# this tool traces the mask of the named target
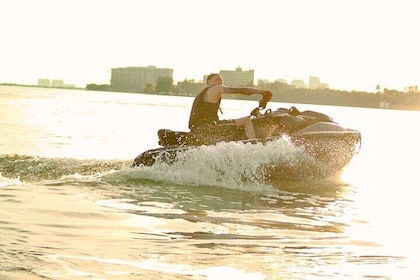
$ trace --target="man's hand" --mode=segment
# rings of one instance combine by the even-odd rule
[[[265,109],[266,106],[268,101],[270,101],[272,97],[272,95],[271,91],[265,90],[262,93],[262,98],[259,102],[259,108],[261,109]]]
[[[268,101],[270,101],[272,97],[272,92],[267,90],[265,90],[264,92],[263,90],[262,97],[263,95],[262,99],[259,102],[259,108],[261,109],[265,109]]]
[[[271,100],[272,96],[272,92],[268,90],[264,90],[262,94],[264,100],[268,101],[267,102]]]

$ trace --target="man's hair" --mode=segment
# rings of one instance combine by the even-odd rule
[[[208,76],[206,81],[208,85],[209,83],[209,81],[215,76],[220,75],[216,73],[212,73],[209,75]]]

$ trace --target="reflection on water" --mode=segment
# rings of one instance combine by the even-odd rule
[[[396,277],[413,274],[406,270],[411,259],[387,246],[384,239],[365,235],[375,226],[360,217],[356,200],[358,193],[357,187],[332,180],[314,181],[277,181],[269,191],[252,192],[209,186],[174,185],[127,177],[122,170],[96,177],[67,177],[57,180],[50,180],[28,187],[5,187],[0,189],[1,217],[8,217],[0,225],[3,246],[0,253],[4,261],[1,270],[14,271],[19,267],[33,274],[55,279],[109,277],[113,279],[135,279],[139,277],[161,277],[177,279],[191,278],[195,279],[224,277],[230,275],[244,279],[330,278],[339,275],[350,278],[365,277]]]

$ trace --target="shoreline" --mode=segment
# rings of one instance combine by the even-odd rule
[[[272,102],[281,102],[295,104],[315,105],[334,106],[352,107],[359,108],[381,109],[388,110],[416,111],[420,111],[420,104],[412,106],[408,105],[389,104],[389,107],[385,108],[381,108],[380,106],[376,106],[362,105],[356,106],[343,104],[339,104],[331,102],[303,102],[300,100],[297,102],[287,98],[282,98],[278,96],[273,96]],[[93,90],[85,88],[79,87],[48,87],[35,85],[31,85],[10,83],[0,83],[0,86],[21,87],[38,88],[53,89],[76,90],[81,90],[97,92],[102,90]],[[129,94],[147,94],[151,95],[172,96],[177,96],[194,97],[194,95],[187,94],[183,94],[169,93],[168,92],[162,93],[144,92],[140,93],[127,92],[111,91],[102,91],[103,92],[128,93]],[[243,98],[238,96],[233,97],[227,96],[225,98],[231,99],[246,100],[253,100],[253,98],[245,96]]]

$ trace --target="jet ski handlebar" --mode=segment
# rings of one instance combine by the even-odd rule
[[[266,108],[267,104],[271,99],[272,97],[272,92],[267,90],[263,92],[262,97],[259,101],[259,106],[252,110],[250,115],[253,116],[257,117],[262,115],[260,111]],[[271,113],[271,110],[270,111]]]

